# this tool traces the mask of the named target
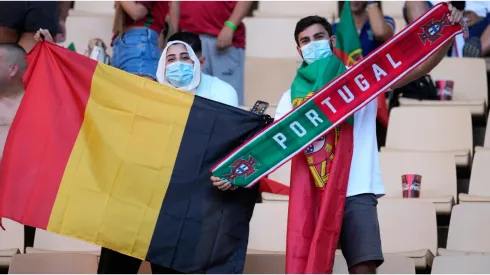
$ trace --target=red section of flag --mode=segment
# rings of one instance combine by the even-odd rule
[[[98,63],[75,53],[67,54],[66,50],[54,44],[47,42],[37,44],[26,58],[29,67],[24,76],[25,94],[8,135],[1,166],[0,183],[0,216],[15,220],[27,225],[46,229],[64,172],[67,163],[84,118],[85,109],[90,93],[93,72],[94,72]],[[58,134],[62,130],[63,135],[52,135],[55,130]],[[44,136],[40,139],[32,139],[32,136]],[[46,152],[57,152],[54,154],[46,154]],[[80,74],[75,72],[85,72]]]
[[[289,186],[287,186],[283,184],[273,180],[266,178],[264,178],[260,180],[259,192],[264,192],[282,195],[289,195]]]
[[[317,188],[314,184],[304,155],[299,154],[293,158],[290,190],[286,258],[286,270],[287,274],[298,273],[331,273],[337,244],[341,228],[345,201],[353,150],[353,126],[344,122],[341,127],[340,138],[336,150],[336,155],[334,159],[328,181],[324,189]]]
[[[377,120],[386,128],[388,127],[389,115],[388,108],[386,102],[386,98],[385,93],[382,93],[378,96],[377,101],[378,99],[377,116]]]

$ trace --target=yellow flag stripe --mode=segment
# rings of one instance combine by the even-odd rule
[[[48,225],[48,231],[79,238],[103,247],[110,243],[119,245],[118,251],[142,259],[146,257],[161,206],[167,190],[187,121],[194,99],[192,94],[170,88],[99,63],[93,76],[90,96],[86,108],[84,121],[65,170]]]

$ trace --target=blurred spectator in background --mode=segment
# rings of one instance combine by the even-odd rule
[[[33,48],[36,42],[33,38],[35,33],[41,28],[47,29],[54,35],[54,39],[56,43],[64,42],[66,38],[66,30],[65,25],[69,10],[71,6],[71,1],[0,1],[0,43],[18,43],[28,52]]]
[[[2,158],[7,136],[24,93],[24,87],[22,77],[27,69],[27,63],[25,59],[26,51],[15,42],[10,44],[0,44],[0,163]],[[28,226],[24,226],[24,247],[34,245],[34,240],[35,228]]]
[[[196,95],[236,107],[238,107],[238,100],[236,91],[231,85],[214,76],[211,76],[202,72],[197,72],[201,74],[200,81],[195,91]],[[177,41],[181,41],[186,43],[191,47],[199,61],[200,68],[202,68],[206,62],[206,57],[202,55],[202,44],[198,35],[188,32],[179,32],[174,34],[170,37],[168,42]],[[172,62],[167,62],[167,66],[176,61],[176,59],[171,59]],[[164,61],[162,54],[161,62]],[[169,51],[167,49],[167,56],[169,55]],[[187,61],[183,60],[181,61],[185,62]]]
[[[394,19],[388,16],[384,16],[380,5],[381,5],[380,1],[352,1],[350,4],[352,15],[362,49],[362,56],[365,57],[393,36],[395,32],[395,24]],[[376,132],[378,149],[385,145],[387,129],[387,116],[388,112],[384,97],[378,100],[378,111],[381,114],[386,112],[385,119],[378,119],[384,116],[378,116],[376,123]],[[345,2],[339,2],[339,14],[341,14],[342,7]],[[333,24],[333,30],[336,34],[338,24]]]
[[[94,38],[89,40],[87,50],[85,51],[85,55],[93,59],[106,64],[111,64],[111,59],[109,55],[107,53],[107,48],[103,40],[99,38]]]
[[[165,20],[169,11],[169,1],[116,1],[116,11],[113,29],[114,36],[113,41],[113,52],[112,65],[117,68],[140,76],[156,80],[156,72],[160,55],[158,40],[160,34],[165,26]]]
[[[202,44],[202,48],[203,54],[206,58],[206,62],[203,68],[204,73],[217,77],[233,86],[238,94],[239,105],[243,103],[244,70],[245,48],[245,27],[242,20],[249,12],[253,3],[249,1],[177,1],[171,3],[171,17],[170,22],[177,29],[199,34]]]
[[[447,1],[463,12],[466,21],[469,29],[469,39],[465,41],[464,40],[461,35],[457,36],[454,44],[449,54],[451,56],[458,57],[462,56],[469,57],[478,57],[490,54],[490,29],[489,25],[490,21],[490,16],[489,11],[490,5],[490,1]],[[412,22],[420,16],[427,10],[437,3],[446,1],[439,1],[406,1],[403,12],[405,20],[408,24]]]
[[[27,69],[27,64],[24,58],[26,53],[24,49],[15,43],[10,44],[0,44],[0,160],[1,160],[8,131],[17,111],[19,105],[24,92],[24,88],[22,80],[22,76]]]
[[[384,16],[380,7],[380,1],[352,1],[350,4],[352,13],[362,47],[362,55],[366,56],[394,35],[395,31],[395,24],[394,19],[388,16]],[[334,24],[333,28],[335,34],[336,30],[338,24]],[[341,10],[343,6],[339,6],[339,10]]]

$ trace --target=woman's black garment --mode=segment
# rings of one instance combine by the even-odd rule
[[[98,274],[137,274],[141,264],[142,260],[129,256],[120,253],[106,248],[102,248],[101,253],[98,269]],[[151,264],[152,272],[154,274],[182,274],[182,273],[172,269],[165,267],[153,264]]]

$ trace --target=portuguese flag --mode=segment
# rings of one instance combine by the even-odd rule
[[[332,269],[336,246],[340,233],[353,150],[353,115],[342,124],[318,139],[301,153],[292,158],[287,241],[287,254],[286,273],[323,273]],[[318,60],[309,65],[303,64],[299,70],[291,86],[291,95],[293,108],[298,106],[339,75],[346,71],[345,65],[336,55],[331,56]]]
[[[340,21],[337,26],[336,33],[337,40],[334,52],[344,63],[347,67],[353,66],[363,58],[362,53],[362,48],[352,14],[350,6],[350,1],[345,1],[341,12]],[[386,128],[388,124],[388,110],[386,104],[385,94],[383,93],[378,96],[378,107],[377,120]]]

